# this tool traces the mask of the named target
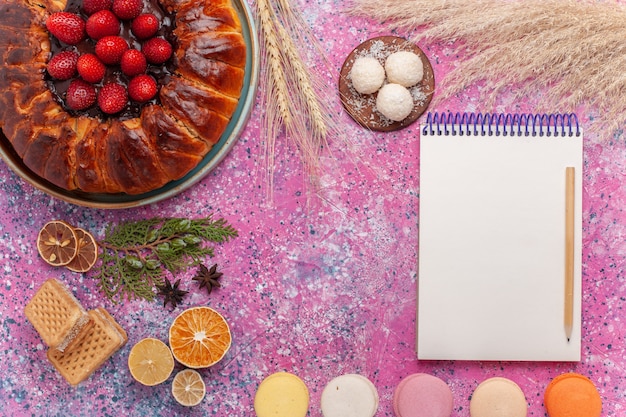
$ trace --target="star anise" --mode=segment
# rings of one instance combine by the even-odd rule
[[[209,295],[215,287],[220,288],[221,284],[217,280],[224,274],[217,271],[217,264],[215,264],[209,269],[204,265],[200,263],[197,275],[192,280],[200,282],[200,288],[206,287]]]
[[[164,301],[163,306],[164,307],[169,303],[171,304],[173,309],[182,302],[182,298],[188,293],[188,291],[180,290],[178,288],[180,284],[180,278],[172,285],[170,281],[166,277],[164,283],[162,286],[157,286],[158,290],[158,294],[164,297]]]

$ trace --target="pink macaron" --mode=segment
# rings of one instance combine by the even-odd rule
[[[402,380],[395,390],[393,398],[393,406],[396,417],[450,417],[453,407],[453,398],[452,393],[448,385],[442,380],[432,375],[421,373],[417,373],[408,376]]]

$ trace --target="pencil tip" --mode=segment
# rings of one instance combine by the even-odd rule
[[[570,342],[570,338],[567,338],[567,342],[569,343]]]

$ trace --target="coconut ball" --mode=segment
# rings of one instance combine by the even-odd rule
[[[387,76],[388,82],[399,84],[405,87],[410,87],[415,85],[421,81],[424,73],[422,61],[418,55],[409,51],[401,51],[390,54],[385,61],[385,69]]]
[[[410,114],[414,107],[413,98],[409,90],[404,86],[394,83],[388,83],[379,90],[376,102],[376,108],[382,115],[393,121],[399,122],[405,119]]]
[[[385,70],[378,60],[372,57],[359,57],[354,62],[350,74],[352,84],[356,91],[362,94],[371,94],[379,90],[385,79]]]

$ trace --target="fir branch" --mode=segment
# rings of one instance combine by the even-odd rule
[[[153,300],[155,296],[155,287],[163,285],[165,271],[175,274],[189,267],[199,265],[204,258],[214,256],[214,249],[206,243],[221,243],[237,236],[237,231],[223,219],[214,220],[209,216],[201,219],[173,218],[155,218],[123,223],[116,226],[107,226],[104,239],[98,242],[103,251],[99,255],[100,262],[94,267],[95,277],[102,292],[112,301],[140,299]]]

